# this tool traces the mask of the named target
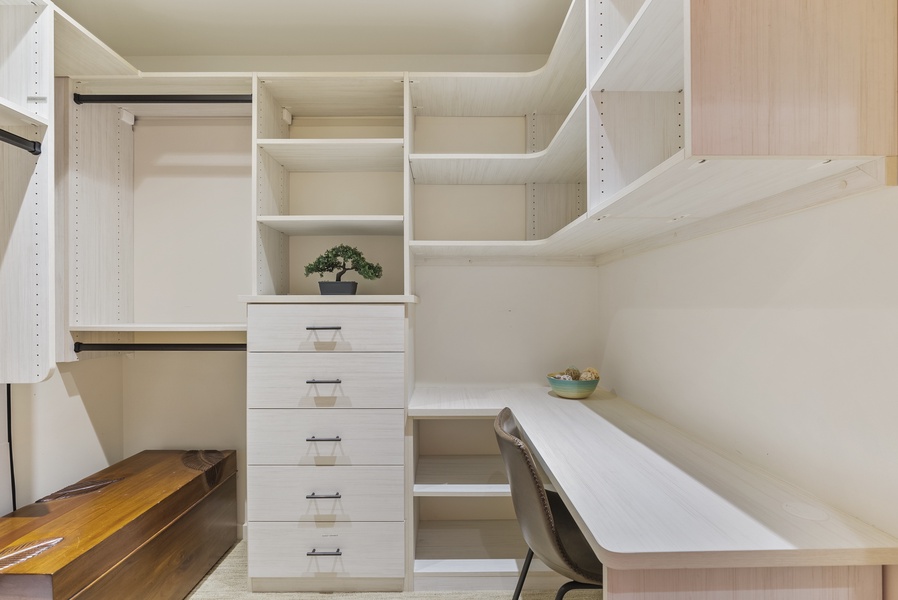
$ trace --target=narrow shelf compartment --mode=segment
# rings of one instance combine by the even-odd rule
[[[330,172],[351,171],[355,172],[378,171],[402,171],[403,143],[402,138],[390,139],[264,139],[258,141],[259,150],[264,152],[291,172]]]
[[[585,180],[586,168],[586,95],[582,94],[555,136],[545,150],[528,154],[411,154],[410,159],[412,173],[416,184],[449,185],[466,184],[501,185],[535,183],[570,183]]]
[[[287,215],[285,216],[266,216],[258,217],[258,222],[280,232],[290,235],[402,235],[404,219],[402,215],[361,215],[353,216],[311,215],[295,216]]]
[[[462,496],[485,497],[510,495],[504,463],[499,455],[460,455],[456,456],[422,456],[418,458],[413,492],[414,496],[426,496],[443,497]]]
[[[590,88],[594,91],[678,91],[684,88],[684,3],[665,0],[646,0],[626,31],[604,62]]]

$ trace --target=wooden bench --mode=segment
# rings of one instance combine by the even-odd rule
[[[227,550],[237,541],[236,458],[235,451],[165,451],[147,450],[0,518],[0,599],[167,600],[184,598]]]

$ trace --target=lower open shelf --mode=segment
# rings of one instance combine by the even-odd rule
[[[479,589],[483,590],[514,589],[527,549],[516,520],[512,519],[497,520],[443,521],[420,521],[417,528],[416,553],[414,564],[414,586],[417,591]],[[526,581],[525,589],[555,589],[566,581],[537,560],[533,559]]]

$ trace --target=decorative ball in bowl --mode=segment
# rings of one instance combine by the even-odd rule
[[[577,368],[570,368],[563,372],[550,373],[546,376],[552,391],[559,397],[570,399],[581,399],[586,398],[594,392],[597,386],[599,380],[599,376],[595,369],[587,369],[581,373]]]

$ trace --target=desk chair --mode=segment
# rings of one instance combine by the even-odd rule
[[[494,423],[495,432],[508,476],[515,513],[528,547],[528,552],[521,569],[513,600],[518,600],[531,562],[534,555],[553,570],[572,580],[559,588],[555,600],[561,600],[568,591],[575,589],[601,589],[603,566],[592,550],[572,516],[557,493],[545,489],[530,449],[521,438],[520,430],[511,410],[506,407],[499,414]]]

